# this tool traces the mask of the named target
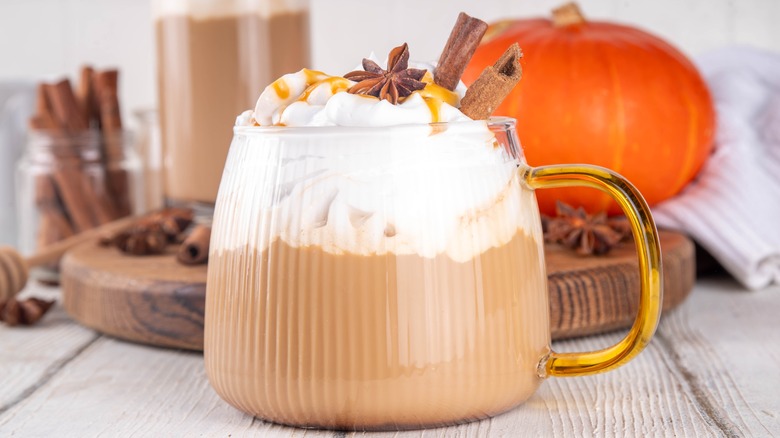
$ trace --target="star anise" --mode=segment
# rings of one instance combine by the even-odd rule
[[[123,252],[134,255],[150,255],[163,253],[168,243],[168,239],[165,233],[155,224],[147,225],[141,224],[137,224],[126,229],[113,236],[112,243]]]
[[[576,209],[565,203],[558,201],[556,205],[556,218],[544,217],[543,224],[545,241],[549,243],[558,243],[575,250],[580,255],[602,255],[607,253],[626,236],[630,234],[630,226],[625,226],[623,222],[614,222],[608,218],[604,211],[592,215],[587,213],[582,207]]]
[[[348,93],[370,95],[386,100],[397,105],[399,98],[408,96],[414,91],[423,89],[426,84],[420,81],[427,71],[423,69],[408,68],[409,53],[408,46],[406,43],[393,49],[389,54],[387,70],[383,69],[373,61],[364,58],[362,64],[364,71],[358,70],[347,73],[344,77],[357,83],[348,90]]]
[[[6,301],[0,303],[0,320],[10,326],[23,325],[30,325],[34,324],[41,319],[46,312],[51,308],[54,302],[36,298],[30,298],[23,301],[16,300],[15,298],[11,298]]]
[[[124,252],[134,255],[145,255],[160,254],[164,252],[168,243],[174,243],[179,239],[186,228],[192,223],[194,215],[192,209],[176,208],[167,208],[158,212],[152,213],[140,218],[127,227],[114,234],[101,239],[102,244],[108,246],[115,246]]]
[[[185,229],[191,225],[194,219],[194,213],[192,209],[186,208],[181,208],[169,207],[151,215],[148,221],[158,226],[165,234],[170,242],[175,242],[180,238]]]

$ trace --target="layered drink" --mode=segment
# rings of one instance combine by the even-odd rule
[[[154,4],[161,122],[164,159],[164,193],[169,203],[213,205],[232,134],[231,129],[235,116],[255,102],[258,92],[283,73],[300,69],[309,64],[309,22],[307,2],[298,0],[251,1],[213,0],[186,2],[175,0],[156,0]]]
[[[218,198],[210,256],[206,312],[205,361],[210,381],[223,398],[245,412],[281,424],[342,429],[398,429],[449,424],[482,418],[508,410],[527,399],[542,381],[537,367],[549,352],[548,304],[540,222],[534,194],[523,182],[517,167],[522,165],[510,121],[472,120],[458,109],[464,87],[452,91],[435,84],[432,65],[418,65],[411,81],[399,82],[395,97],[379,79],[380,98],[361,92],[361,83],[372,78],[362,73],[334,77],[308,69],[283,76],[264,90],[255,108],[239,116]],[[369,73],[378,63],[371,60],[363,65]],[[390,55],[388,71],[400,60]]]

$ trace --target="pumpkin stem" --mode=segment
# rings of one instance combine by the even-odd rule
[[[564,27],[572,25],[581,24],[586,21],[578,5],[574,2],[570,2],[552,10],[553,19],[553,25],[556,27]]]

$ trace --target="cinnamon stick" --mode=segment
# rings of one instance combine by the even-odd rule
[[[101,129],[106,133],[113,133],[121,130],[122,126],[120,110],[118,98],[118,71],[114,69],[110,70],[106,70],[94,73],[94,84],[98,112],[100,119]]]
[[[199,225],[194,229],[181,245],[177,254],[177,259],[181,264],[192,265],[206,263],[208,259],[211,230],[210,226]]]
[[[45,130],[54,130],[59,128],[59,127],[53,116],[53,111],[48,96],[45,84],[39,84],[37,88],[36,101],[36,113],[30,121],[30,126],[32,129]]]
[[[461,12],[458,17],[439,60],[435,72],[434,83],[450,90],[454,90],[457,86],[464,71],[487,29],[488,25],[483,21]]]
[[[41,207],[57,206],[57,196],[53,181],[49,175],[38,175],[35,179],[35,188],[34,186],[35,197],[34,197],[36,206]]]
[[[47,130],[51,129],[50,126],[45,119],[38,115],[32,115],[28,122],[29,129],[34,130]]]
[[[88,128],[88,124],[81,109],[68,79],[64,79],[54,84],[49,84],[45,86],[47,99],[51,106],[56,122],[66,130],[74,133],[83,131]]]
[[[39,213],[40,218],[37,233],[37,247],[44,247],[69,236],[73,235],[73,228],[64,207],[52,176],[46,175],[38,175],[33,182],[34,186],[35,205]],[[56,88],[48,89],[49,85],[39,83],[36,104],[36,114],[30,119],[30,129],[50,131],[53,136],[64,130],[65,126],[56,120],[50,95],[60,93]]]
[[[131,214],[131,204],[129,175],[124,169],[107,165],[112,157],[121,157],[123,153],[123,143],[121,114],[118,96],[118,71],[114,69],[94,73],[94,83],[98,114],[100,119],[100,124],[104,137],[104,156],[106,160],[106,186],[113,199],[116,212],[119,217]]]
[[[509,47],[493,66],[486,67],[480,76],[468,89],[462,100],[460,109],[462,113],[475,120],[483,120],[488,118],[505,99],[519,81],[522,75],[522,71],[519,61],[522,55],[519,45],[515,43]]]
[[[109,166],[106,170],[106,185],[108,192],[112,197],[114,201],[114,210],[117,217],[123,217],[129,215],[132,211],[131,187],[130,176],[126,170],[113,166]]]
[[[91,121],[95,120],[95,121],[99,120],[99,115],[97,105],[97,99],[95,91],[94,78],[94,70],[91,66],[83,66],[80,72],[79,85],[77,93],[78,100],[84,115],[84,118],[88,121],[88,125],[91,125]]]
[[[96,201],[91,207],[92,221],[97,225],[101,225],[112,221],[120,217],[117,211],[112,195],[107,188],[107,172],[101,173],[88,174],[82,171],[81,180],[82,189],[87,199],[91,199]]]
[[[48,245],[73,234],[73,229],[68,219],[65,214],[51,177],[47,175],[38,175],[35,180],[35,204],[41,216],[41,226],[39,226],[39,247]]]
[[[44,214],[53,218],[49,222],[57,225],[58,235],[64,235],[68,236],[73,234],[73,230],[56,189],[56,186],[51,176],[43,174],[37,176],[34,181],[35,199],[35,204],[37,208],[42,215]]]
[[[40,210],[40,225],[38,230],[37,245],[38,248],[44,248],[54,243],[74,235],[74,231],[70,224],[62,214],[61,210],[55,208],[47,207]]]
[[[52,173],[63,202],[73,223],[74,228],[78,233],[96,227],[98,223],[91,212],[93,207],[97,203],[95,199],[88,196],[83,190],[85,185],[83,182],[84,178],[84,174],[80,171],[78,163],[72,162],[61,166]]]

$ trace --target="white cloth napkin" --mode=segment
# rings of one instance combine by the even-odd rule
[[[710,253],[738,280],[748,288],[756,289],[780,282],[780,55],[744,47],[735,47],[711,52],[697,59],[697,63],[712,92],[717,114],[716,142],[715,149],[695,181],[688,185],[679,195],[656,206],[653,211],[658,227],[680,230],[688,234]]]

